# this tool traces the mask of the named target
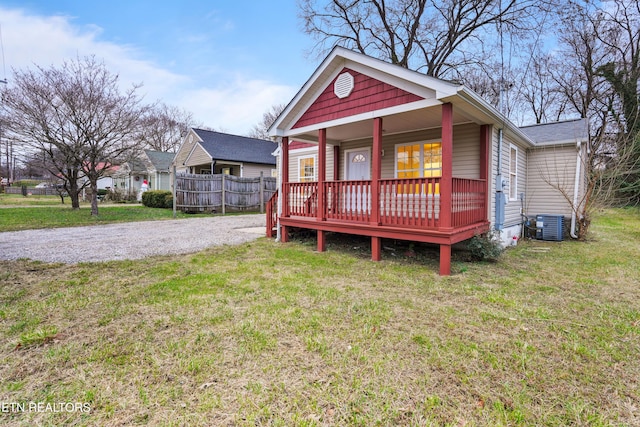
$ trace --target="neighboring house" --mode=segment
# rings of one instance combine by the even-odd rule
[[[155,151],[151,150],[145,150],[145,158],[144,158],[147,169],[147,175],[149,190],[171,190],[171,166],[176,153]]]
[[[528,208],[531,216],[539,213],[571,215],[573,211],[557,195],[552,185],[544,186],[540,177],[541,165],[547,166],[549,182],[560,177],[568,195],[575,195],[572,185],[583,182],[584,168],[576,168],[587,145],[586,121],[577,121],[520,129],[487,102],[465,86],[431,77],[336,46],[270,127],[270,135],[280,138],[279,159],[281,178],[279,220],[281,239],[286,242],[288,228],[297,227],[317,230],[319,252],[325,250],[325,232],[336,232],[369,236],[372,241],[372,259],[380,260],[382,237],[438,244],[440,248],[440,275],[450,275],[451,245],[493,229],[499,230],[504,243],[520,233],[523,222],[522,207]],[[582,188],[579,184],[575,198],[580,201]],[[563,172],[562,176],[552,174],[554,170]],[[571,180],[564,179],[573,173]]]
[[[193,128],[189,131],[175,157],[174,162],[177,172],[184,172],[198,174],[225,174],[250,178],[260,177],[261,171],[265,177],[275,176],[276,160],[272,154],[277,148],[277,144],[271,141],[264,140]]]
[[[118,171],[118,166],[111,166],[106,168],[102,176],[98,179],[97,184],[97,189],[101,190],[113,188],[113,175]],[[105,169],[105,163],[98,164],[98,169]]]
[[[171,190],[170,169],[175,153],[171,153],[149,150],[144,150],[140,157],[127,162],[119,166],[118,170],[113,175],[113,188],[126,194],[138,194],[144,181],[147,180],[149,190]]]
[[[119,166],[114,165],[110,166],[106,162],[101,162],[97,164],[97,170],[103,170],[102,176],[98,179],[97,184],[97,190],[107,190],[113,188],[114,184],[113,176],[118,172]],[[89,181],[85,174],[84,169],[80,177],[80,184],[86,187],[90,186],[89,185]],[[86,197],[86,191],[83,191],[82,195],[83,199]],[[62,178],[59,175],[58,178]]]

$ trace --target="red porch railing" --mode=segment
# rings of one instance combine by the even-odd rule
[[[384,179],[379,181],[380,213],[380,225],[413,228],[440,228],[440,178],[412,178],[410,179]],[[326,201],[324,205],[323,217],[329,220],[367,222],[371,221],[371,181],[335,181],[325,182]],[[452,185],[452,227],[459,227],[486,220],[486,181],[469,179],[453,178]],[[318,202],[317,181],[303,183],[287,183],[283,185],[288,195],[288,216],[317,217]]]
[[[371,206],[371,181],[365,180],[359,181],[333,181],[325,183],[325,193],[327,197],[325,216],[328,219],[364,222],[370,222]]]
[[[274,230],[277,225],[277,216],[278,194],[277,190],[273,195],[268,201],[265,208],[266,218],[266,237],[273,237]]]
[[[459,227],[482,221],[487,218],[487,188],[485,180],[480,180],[453,178],[452,183],[452,227]]]
[[[284,183],[284,190],[288,197],[288,210],[287,214],[290,216],[296,216],[313,217],[317,216],[317,194],[318,182],[304,182],[302,183]]]
[[[439,192],[440,178],[412,178],[410,179],[387,179],[379,181],[380,207],[380,220],[382,225],[401,226],[412,228],[439,228],[440,196]]]

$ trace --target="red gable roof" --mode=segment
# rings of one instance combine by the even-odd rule
[[[292,128],[299,128],[327,121],[396,106],[425,99],[421,97],[348,68],[344,68],[339,74],[325,89],[305,112]],[[354,86],[350,95],[342,99],[338,98],[334,93],[334,84],[339,75],[346,72],[350,73],[354,79]]]

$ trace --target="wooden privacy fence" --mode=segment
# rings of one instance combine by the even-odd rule
[[[229,175],[217,174],[176,174],[175,187],[175,197],[176,209],[187,212],[212,211],[224,213],[228,210],[235,211],[259,211],[264,214],[264,205],[276,191],[276,178],[269,177],[247,178],[242,178]]]

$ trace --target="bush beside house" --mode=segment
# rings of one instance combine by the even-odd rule
[[[173,197],[171,191],[161,190],[150,190],[152,191],[147,191],[142,194],[142,201],[143,205],[147,207],[158,208],[173,208]]]

